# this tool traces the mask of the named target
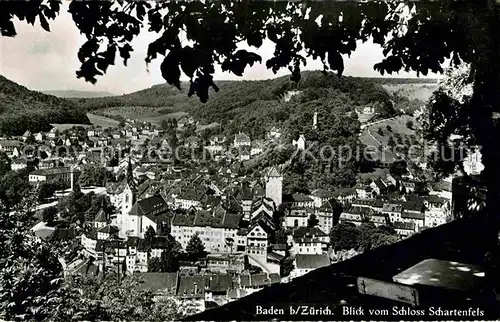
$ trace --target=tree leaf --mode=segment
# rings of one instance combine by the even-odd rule
[[[328,53],[328,62],[330,69],[335,70],[338,72],[338,76],[341,76],[344,70],[344,66],[343,59],[340,53],[336,50],[330,50]]]
[[[162,77],[166,80],[168,84],[176,86],[179,90],[181,89],[180,85],[180,81],[181,71],[179,67],[180,63],[178,57],[177,52],[171,50],[168,54],[164,59],[160,66]]]
[[[4,36],[8,37],[12,37],[16,36],[15,26],[11,20],[9,20],[3,22],[1,28],[1,35]]]
[[[127,66],[127,61],[130,57],[130,52],[133,50],[130,44],[126,43],[123,47],[119,47],[120,56],[124,59],[124,65]]]
[[[257,48],[260,48],[258,47],[262,46],[263,40],[263,35],[259,32],[255,32],[251,34],[250,34],[247,39],[247,42],[249,46],[253,46]]]
[[[193,78],[194,73],[199,66],[197,58],[197,53],[195,49],[191,47],[187,46],[186,46],[182,48],[181,55],[181,66],[182,70],[189,78]]]
[[[40,23],[43,29],[49,32],[50,32],[50,28],[48,23],[44,15],[42,14],[44,13],[39,13],[39,15]]]
[[[78,56],[79,60],[83,63],[86,59],[96,53],[99,47],[98,43],[96,38],[92,38],[87,41],[83,44],[78,52]]]

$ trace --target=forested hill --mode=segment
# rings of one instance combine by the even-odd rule
[[[109,92],[103,91],[93,91],[71,90],[50,90],[48,91],[42,91],[43,93],[54,96],[64,98],[91,98],[100,97],[115,96],[115,94]]]
[[[340,78],[331,73],[326,75],[318,71],[302,72],[302,80],[297,84],[290,81],[290,76],[285,76],[273,79],[256,81],[215,81],[221,90],[217,93],[212,92],[207,103],[200,103],[197,97],[187,98],[188,84],[182,83],[183,91],[179,91],[174,87],[166,85],[157,85],[144,90],[125,95],[112,97],[83,99],[72,99],[88,110],[120,106],[139,106],[156,107],[173,112],[182,111],[188,112],[203,122],[220,122],[228,133],[243,131],[247,132],[254,137],[261,137],[266,130],[274,125],[299,124],[295,127],[297,131],[301,129],[302,121],[306,119],[311,123],[313,114],[316,109],[325,109],[342,108],[344,112],[353,111],[355,107],[370,104],[375,105],[377,111],[381,116],[394,114],[390,101],[390,95],[384,90],[382,86],[366,79],[353,77],[344,77]],[[299,95],[294,96],[289,102],[283,103],[283,95],[289,91],[300,91]]]
[[[51,128],[50,123],[78,123],[89,124],[89,121],[84,111],[76,104],[67,100],[53,96],[30,90],[0,75],[0,134],[7,135],[21,135],[27,130],[34,132],[43,131],[47,131]]]
[[[437,78],[398,78],[378,77],[372,77],[368,78],[364,78],[366,79],[382,85],[404,85],[415,84],[426,85],[435,84],[439,81],[438,80]]]

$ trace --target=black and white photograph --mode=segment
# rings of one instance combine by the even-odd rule
[[[306,1],[256,0],[222,1],[0,0],[0,321],[475,321],[500,320],[500,0],[316,0]]]

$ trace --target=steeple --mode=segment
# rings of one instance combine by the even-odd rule
[[[137,186],[135,181],[133,177],[131,160],[129,155],[128,166],[126,172],[125,183],[125,187],[122,193],[123,202],[122,203],[122,215],[127,215],[135,203],[136,199]]]
[[[278,167],[273,166],[269,171],[267,175],[267,177],[281,177],[281,175]]]
[[[135,181],[133,177],[133,173],[131,159],[130,155],[129,154],[128,160],[128,164],[126,172],[126,181],[127,183],[130,187],[132,191],[135,191],[136,189],[136,185]]]

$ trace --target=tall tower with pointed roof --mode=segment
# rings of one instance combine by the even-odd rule
[[[135,181],[133,177],[132,166],[130,157],[129,156],[128,166],[126,172],[125,180],[124,185],[124,189],[122,195],[122,204],[121,211],[122,215],[127,215],[131,209],[136,200],[136,185]]]
[[[273,166],[269,171],[266,176],[266,198],[271,198],[274,202],[277,208],[282,202],[282,186],[283,178],[278,168]]]

